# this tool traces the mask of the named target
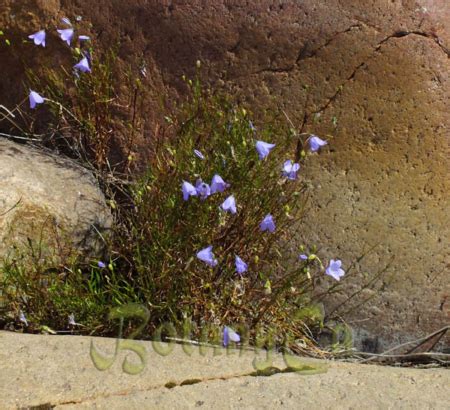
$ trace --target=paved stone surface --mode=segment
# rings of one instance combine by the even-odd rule
[[[138,342],[146,351],[147,363],[141,374],[133,375],[124,373],[121,368],[124,359],[127,355],[134,364],[140,364],[135,353],[122,351],[108,370],[100,371],[94,366],[90,354],[90,342],[103,354],[111,357],[114,350],[115,340],[75,336],[47,336],[0,332],[0,409],[24,408],[41,405],[54,406],[61,409],[105,408],[112,409],[137,409],[232,408],[356,408],[399,409],[448,409],[448,390],[450,386],[450,371],[443,369],[429,369],[425,370],[364,365],[336,362],[326,362],[301,359],[311,367],[327,366],[327,372],[313,375],[300,375],[296,373],[277,373],[270,376],[250,376],[255,371],[252,363],[256,353],[248,351],[240,357],[237,351],[229,355],[221,348],[214,357],[212,349],[206,350],[203,357],[195,347],[190,357],[183,351],[181,345],[176,345],[172,353],[166,356],[155,353],[150,342]],[[273,366],[281,370],[286,367],[281,357],[275,356]],[[168,345],[161,345],[164,350]]]

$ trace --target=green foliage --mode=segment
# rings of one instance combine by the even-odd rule
[[[102,55],[97,55],[91,47],[83,51],[91,55],[92,73],[74,73],[73,69],[62,66],[57,68],[49,67],[43,68],[44,74],[38,77],[32,69],[27,71],[28,81],[32,89],[38,89],[46,98],[45,106],[48,111],[48,115],[41,115],[45,120],[45,131],[41,136],[41,142],[45,145],[58,150],[89,165],[92,169],[104,174],[109,171],[111,157],[118,152],[126,151],[131,149],[132,141],[131,137],[116,138],[122,131],[122,126],[132,136],[134,130],[130,130],[131,126],[135,126],[135,106],[129,104],[129,100],[135,97],[142,84],[137,80],[133,80],[130,71],[120,69],[115,51],[112,49]],[[78,62],[81,57],[81,49],[75,48],[72,54],[72,63]],[[125,92],[119,95],[117,84],[125,83]]]
[[[134,210],[128,214],[120,252],[125,255],[141,298],[147,302],[155,321],[169,320],[177,324],[185,317],[191,317],[197,323],[219,323],[240,322],[257,324],[262,319],[272,323],[274,317],[281,322],[288,312],[287,299],[302,291],[309,281],[301,264],[294,264],[290,271],[284,262],[290,257],[284,245],[289,238],[286,228],[300,217],[305,203],[301,181],[287,181],[281,177],[280,157],[284,159],[292,138],[288,129],[274,119],[256,135],[250,127],[247,111],[234,105],[226,98],[202,91],[198,82],[191,83],[193,99],[184,106],[180,115],[169,120],[173,128],[173,133],[151,159],[146,173],[132,191]],[[218,173],[231,187],[223,193],[214,194],[204,201],[195,197],[183,202],[181,186],[183,180],[194,183],[199,177],[208,182]],[[195,257],[197,252],[211,244],[220,264],[212,270]],[[255,147],[256,138],[277,143],[277,148],[263,161],[259,161]],[[267,213],[273,214],[278,230],[273,234],[260,232],[259,224]],[[239,213],[232,215],[218,209],[229,194],[235,195]],[[236,254],[249,263],[249,271],[241,279],[235,272],[234,259]],[[199,149],[207,159],[203,160],[194,155],[194,149]],[[298,291],[292,291],[293,286],[300,286]]]
[[[133,136],[136,126],[135,115],[117,114],[117,83],[114,52],[101,62],[94,58],[93,73],[75,78],[67,71],[47,70],[45,90],[52,125],[46,143],[58,147],[62,140],[73,156],[90,164],[100,178],[116,216],[117,223],[108,244],[110,258],[106,268],[99,268],[96,260],[87,265],[75,259],[56,264],[50,260],[30,260],[25,257],[5,261],[0,271],[0,286],[6,306],[3,318],[12,316],[16,321],[20,310],[26,313],[32,330],[38,331],[44,325],[58,330],[67,329],[67,316],[74,314],[77,322],[83,324],[70,331],[109,334],[118,327],[107,319],[112,308],[132,303],[143,305],[150,313],[150,319],[141,335],[152,334],[162,323],[172,323],[183,335],[186,322],[192,323],[188,334],[199,339],[212,338],[214,326],[232,325],[241,328],[256,340],[257,335],[268,334],[266,344],[281,344],[288,340],[291,347],[298,341],[312,347],[314,331],[323,327],[325,319],[321,302],[323,295],[337,291],[338,283],[318,295],[316,289],[323,275],[323,265],[313,253],[307,260],[299,261],[297,248],[292,237],[292,225],[298,225],[306,210],[307,189],[301,178],[293,181],[281,177],[281,166],[286,159],[293,159],[296,146],[304,143],[280,113],[267,113],[256,132],[250,125],[250,112],[227,97],[202,88],[198,78],[186,82],[192,96],[167,117],[162,139],[153,141],[152,154],[142,175],[127,175],[125,182],[112,172],[108,162],[111,146],[111,135],[118,125]],[[200,178],[209,183],[217,173],[231,186],[223,193],[217,193],[203,200],[195,196],[184,202],[181,190],[182,181],[194,182]],[[215,268],[210,268],[196,258],[197,251],[211,245],[219,263]],[[255,147],[256,139],[277,144],[266,160],[259,160]],[[236,198],[238,212],[234,216],[219,209],[220,205],[230,193]],[[269,212],[277,225],[276,233],[261,232],[258,225]],[[249,270],[241,277],[236,274],[234,261],[237,254],[248,264]],[[139,81],[131,80],[129,93],[135,95],[140,86]],[[193,154],[196,148],[204,154],[204,161]],[[30,81],[37,84],[40,80],[30,73]],[[132,333],[133,324],[129,323],[124,333]],[[115,195],[119,191],[122,201],[116,201]],[[306,155],[302,150],[300,157],[304,162]]]

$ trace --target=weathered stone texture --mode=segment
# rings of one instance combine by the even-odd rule
[[[253,359],[262,362],[267,358],[262,350],[257,354],[249,350],[218,349],[206,348],[200,353],[198,346],[168,345],[160,342],[160,350],[172,352],[163,356],[158,354],[150,341],[137,342],[144,353],[146,361],[142,373],[133,375],[123,372],[122,365],[126,359],[137,366],[142,363],[133,350],[123,349],[114,357],[116,339],[69,335],[34,335],[0,331],[0,390],[2,409],[30,408],[81,409],[190,409],[194,408],[213,409],[333,408],[360,408],[363,402],[365,408],[425,409],[448,410],[448,386],[450,382],[450,372],[445,368],[422,369],[316,360],[300,358],[305,367],[328,368],[325,373],[313,374],[282,372],[268,376],[254,376]],[[112,366],[102,372],[96,368],[90,356],[91,345],[102,357],[113,361]],[[286,365],[279,354],[272,354],[274,369],[286,370]]]
[[[2,139],[0,139],[0,257],[6,257],[16,255],[15,246],[20,253],[30,245],[28,239],[32,240],[32,246],[36,254],[62,256],[73,247],[85,255],[98,256],[104,245],[100,235],[112,226],[112,217],[103,195],[91,173],[71,161]]]
[[[196,59],[202,60],[206,81],[234,93],[257,113],[272,105],[282,108],[303,131],[326,137],[331,144],[321,154],[310,159],[302,174],[315,187],[310,217],[298,234],[300,241],[320,244],[324,258],[341,257],[346,267],[369,246],[380,244],[358,267],[363,271],[374,272],[392,256],[396,256],[390,271],[395,277],[393,284],[385,287],[381,297],[354,314],[354,325],[367,331],[380,347],[427,333],[450,321],[449,252],[449,84],[450,11],[446,0],[385,0],[225,1],[172,1],[162,2],[139,0],[117,2],[82,0],[62,0],[44,8],[38,1],[28,1],[19,9],[9,1],[4,2],[1,20],[22,37],[46,24],[57,22],[62,16],[82,15],[98,46],[108,47],[120,39],[120,58],[134,63],[141,58],[146,61],[149,74],[144,81],[148,94],[149,114],[144,138],[150,138],[161,113],[158,103],[161,95],[177,96],[185,91],[181,78],[182,74],[193,74]],[[16,83],[21,70],[18,64],[5,72],[0,83],[0,95],[6,95],[6,85]],[[7,103],[21,100],[25,94],[12,91]],[[1,62],[9,56],[7,47],[0,46]],[[15,18],[9,18],[8,7],[14,8]],[[43,54],[47,60],[54,58],[47,49]],[[27,56],[38,52],[28,46]]]

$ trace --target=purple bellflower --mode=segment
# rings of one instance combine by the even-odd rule
[[[283,176],[287,177],[290,180],[295,180],[297,176],[297,173],[301,166],[297,163],[293,163],[293,161],[291,160],[287,160],[283,165]]]
[[[240,257],[236,255],[235,258],[235,262],[236,272],[240,275],[242,276],[243,273],[247,271],[248,267],[248,266]]]
[[[60,34],[60,38],[68,44],[68,46],[70,46],[74,34],[74,30],[73,28],[69,28],[67,29],[57,29],[58,33]]]
[[[199,158],[203,160],[205,160],[205,157],[199,150],[195,149],[194,152],[195,155]]]
[[[99,269],[100,267],[101,269],[106,268],[106,264],[102,261],[98,261],[97,266],[98,264]]]
[[[229,197],[225,199],[225,201],[221,204],[221,208],[225,211],[228,211],[232,213],[232,214],[236,214],[237,212],[236,204],[235,199],[233,195],[230,195]]]
[[[223,332],[223,346],[226,347],[229,345],[230,341],[237,343],[240,342],[240,335],[230,328],[226,326],[225,325]]]
[[[70,20],[66,17],[65,17],[61,19],[61,22],[70,26],[72,26],[72,24]]]
[[[182,190],[184,202],[188,200],[190,196],[197,196],[197,191],[195,187],[191,184],[189,182],[183,181],[182,186]]]
[[[35,108],[37,104],[40,104],[44,102],[44,98],[36,92],[32,90],[30,90],[29,98],[30,108],[33,109]]]
[[[300,256],[299,254],[299,259],[307,261],[305,260],[308,260],[308,256],[305,254],[301,254]]]
[[[25,324],[25,326],[28,326],[28,322],[26,318],[24,313],[21,310],[19,313],[19,321]]]
[[[309,138],[310,150],[312,152],[317,152],[322,146],[327,145],[327,141],[323,140],[318,137],[314,135],[311,135],[310,140]]]
[[[211,190],[210,186],[206,183],[205,183],[200,179],[198,179],[196,183],[196,191],[202,200],[204,200],[209,196],[211,195]]]
[[[260,224],[260,230],[264,232],[265,231],[267,231],[274,232],[276,227],[275,228],[275,224],[272,215],[269,214],[268,213]]]
[[[342,263],[340,259],[335,260],[331,259],[329,265],[326,269],[326,274],[332,277],[336,280],[339,281],[341,277],[345,275],[345,271],[341,268]]]
[[[46,35],[45,30],[41,30],[27,37],[33,40],[35,45],[42,45],[42,47],[45,47],[45,43]]]
[[[208,247],[203,249],[196,254],[197,258],[204,262],[208,265],[212,267],[216,266],[218,263],[214,256],[213,252],[212,251],[212,246],[208,246]]]
[[[256,144],[256,149],[258,153],[259,157],[260,160],[264,159],[270,152],[275,146],[275,144],[265,142],[261,141],[257,141]]]
[[[213,194],[217,192],[224,192],[224,190],[230,186],[230,185],[223,180],[218,174],[215,174],[212,179],[211,186],[211,194]]]
[[[74,65],[74,68],[84,73],[91,72],[91,69],[89,65],[88,59],[87,57],[83,57],[78,63]]]

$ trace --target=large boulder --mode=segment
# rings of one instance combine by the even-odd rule
[[[35,69],[59,61],[68,53],[53,31],[62,16],[82,16],[81,25],[94,37],[96,46],[106,48],[118,45],[119,61],[133,64],[137,76],[141,63],[146,62],[148,76],[141,79],[146,87],[147,124],[143,126],[143,141],[150,140],[161,115],[160,95],[177,96],[185,91],[181,75],[192,75],[196,60],[202,60],[204,80],[236,95],[257,113],[274,106],[282,108],[303,132],[314,133],[329,140],[329,147],[308,162],[302,172],[314,187],[310,217],[297,232],[299,242],[318,243],[323,258],[340,257],[346,267],[369,248],[379,244],[368,256],[355,265],[359,271],[375,272],[394,256],[389,272],[394,278],[376,298],[350,315],[351,325],[361,330],[360,343],[375,350],[428,333],[449,321],[449,209],[448,102],[450,95],[449,71],[450,13],[447,0],[375,0],[235,1],[215,0],[204,2],[128,0],[119,2],[82,0],[41,1],[27,0],[20,3],[6,0],[0,8],[0,26],[15,41],[12,48],[0,42],[0,60],[9,62],[3,69],[0,87],[1,103],[11,107],[24,99],[27,91],[17,86],[23,75],[24,61]],[[20,41],[42,27],[52,28],[49,42],[45,50]],[[358,278],[345,282],[350,295],[358,285]],[[327,310],[332,309],[335,302],[330,300]]]
[[[105,245],[101,236],[106,235],[112,224],[112,217],[103,195],[91,173],[74,162],[28,146],[12,142],[2,138],[0,142],[0,257],[11,257],[23,252],[28,253],[31,245],[36,255],[40,253],[44,257],[54,256],[58,258],[69,254],[74,257],[73,251],[79,252],[80,256],[99,256]]]

